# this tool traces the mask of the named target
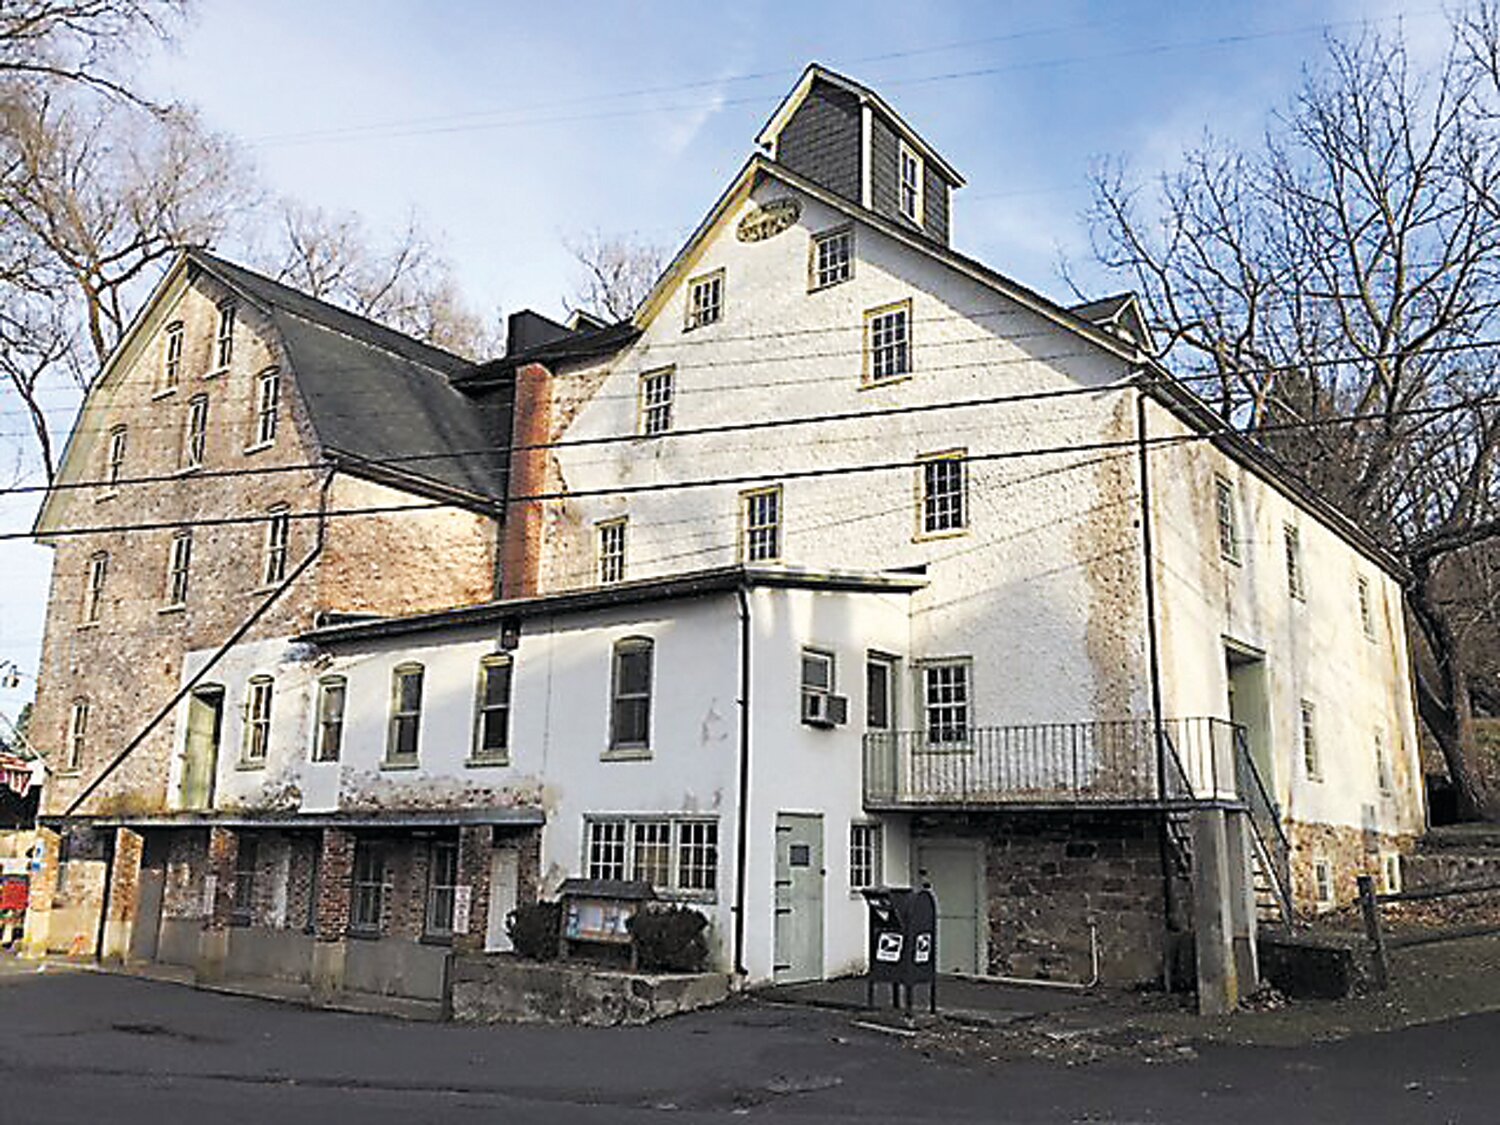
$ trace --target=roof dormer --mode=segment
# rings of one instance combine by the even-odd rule
[[[756,139],[776,162],[848,200],[891,219],[905,222],[946,246],[950,240],[951,192],[965,180],[873,90],[814,63],[807,69]]]

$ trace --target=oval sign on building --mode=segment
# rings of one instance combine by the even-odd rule
[[[799,219],[801,208],[800,201],[793,197],[782,197],[757,206],[743,216],[737,227],[737,239],[743,242],[757,242],[771,238],[792,226]]]

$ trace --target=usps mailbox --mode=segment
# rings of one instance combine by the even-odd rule
[[[868,948],[867,1003],[873,1007],[875,983],[891,983],[893,1006],[901,1006],[901,989],[905,986],[905,1007],[909,1011],[912,1005],[912,986],[919,984],[928,985],[930,1010],[936,1012],[937,942],[935,897],[930,889],[884,887],[863,890],[868,910]]]

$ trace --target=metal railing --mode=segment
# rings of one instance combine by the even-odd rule
[[[1236,788],[1245,806],[1262,854],[1262,860],[1285,921],[1293,920],[1294,910],[1291,892],[1290,842],[1282,826],[1279,809],[1266,789],[1252,755],[1244,729],[1236,726],[1234,732]]]

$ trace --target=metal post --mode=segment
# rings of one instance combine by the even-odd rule
[[[1358,892],[1366,933],[1371,947],[1374,981],[1377,988],[1383,990],[1389,988],[1389,972],[1384,939],[1381,926],[1373,879],[1370,875],[1358,875],[1357,880]]]

